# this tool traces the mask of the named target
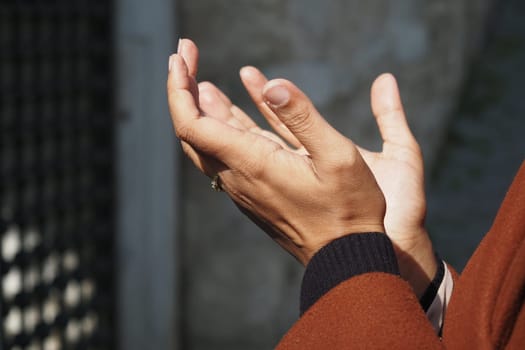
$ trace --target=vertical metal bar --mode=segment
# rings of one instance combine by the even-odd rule
[[[118,303],[117,321],[119,345],[120,349],[176,349],[177,332],[176,237],[177,207],[177,151],[168,112],[165,92],[168,56],[176,47],[174,26],[175,10],[175,1],[154,0],[146,2],[139,0],[117,0],[116,6],[117,28],[116,26],[118,83],[117,104],[119,119],[117,126],[118,190],[118,229],[117,240],[118,262]]]

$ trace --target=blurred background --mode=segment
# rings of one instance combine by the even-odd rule
[[[525,155],[525,141],[520,132],[525,126],[522,83],[525,79],[525,3],[518,0],[369,0],[235,0],[227,1],[197,0],[0,0],[0,195],[1,349],[271,349],[297,318],[302,268],[241,214],[225,195],[212,192],[209,180],[183,158],[173,134],[167,108],[165,86],[168,56],[175,51],[178,37],[191,37],[201,48],[200,80],[212,80],[253,117],[263,123],[239,82],[238,71],[244,65],[256,65],[271,78],[284,77],[297,82],[331,123],[362,146],[377,150],[382,146],[369,106],[369,88],[375,76],[390,71],[398,78],[409,121],[424,151],[427,179],[428,206],[427,225],[440,255],[460,271],[492,222],[506,190]]]

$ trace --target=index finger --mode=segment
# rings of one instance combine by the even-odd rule
[[[184,115],[194,119],[199,118],[200,112],[194,97],[191,91],[192,87],[192,79],[189,74],[187,65],[182,57],[177,54],[173,54],[170,58],[170,69],[167,82],[168,100],[170,111],[175,128],[179,120],[175,117]]]

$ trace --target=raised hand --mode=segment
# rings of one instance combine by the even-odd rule
[[[387,234],[394,243],[402,276],[409,282],[418,296],[422,294],[436,271],[436,262],[430,240],[424,226],[426,203],[424,188],[423,159],[419,146],[408,126],[395,79],[391,74],[384,74],[377,78],[371,88],[371,106],[384,142],[382,152],[371,152],[359,147],[361,154],[373,173],[385,197],[387,207],[384,225]],[[297,147],[301,146],[299,142],[264,101],[263,90],[268,81],[263,74],[253,67],[246,67],[241,70],[241,78],[252,99],[274,130],[289,143]]]
[[[184,150],[197,167],[210,177],[219,174],[223,188],[239,207],[259,224],[266,232],[305,265],[316,251],[333,240],[347,234],[367,232],[384,232],[383,222],[385,211],[384,198],[374,177],[354,144],[330,126],[316,110],[308,98],[291,82],[279,79],[266,83],[261,94],[263,101],[296,140],[296,149],[290,148],[278,136],[261,130],[249,117],[236,107],[211,83],[202,83],[196,88],[197,48],[188,40],[183,40],[179,48],[179,53],[170,57],[170,72],[168,80],[168,95],[170,110],[176,133],[183,143]]]
[[[385,227],[388,235],[394,243],[402,276],[409,281],[416,293],[420,297],[436,272],[437,265],[431,242],[424,225],[426,210],[426,200],[424,188],[424,168],[421,150],[408,125],[395,78],[389,74],[384,74],[377,78],[371,87],[371,101],[372,111],[376,119],[383,142],[382,152],[370,152],[364,149],[360,149],[362,155],[374,174],[386,198],[387,208],[385,219]]]

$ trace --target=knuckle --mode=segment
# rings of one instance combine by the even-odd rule
[[[311,108],[307,106],[301,106],[296,109],[290,112],[286,117],[286,123],[288,127],[296,132],[301,133],[311,129],[313,126],[313,121]]]
[[[245,158],[240,168],[243,169],[243,173],[249,178],[257,180],[265,179],[272,172],[271,170],[276,163],[275,158],[281,148],[279,145],[265,142],[260,145],[254,145],[254,149],[261,149],[262,151],[260,157]]]
[[[335,147],[335,149],[340,149],[345,151],[336,154],[331,163],[331,170],[337,173],[347,173],[358,165],[359,161],[359,156],[357,151],[352,147]]]
[[[333,164],[332,168],[332,172],[338,175],[349,175],[349,171],[351,171],[355,165],[355,161],[352,160],[348,158],[342,158]]]
[[[241,165],[240,167],[247,178],[256,179],[260,179],[264,177],[265,172],[265,168],[263,162],[259,162],[248,159],[245,159]]]
[[[194,132],[192,128],[185,124],[180,124],[176,126],[175,131],[176,135],[179,139],[184,141],[188,143],[188,144],[192,144],[192,143]]]
[[[249,173],[251,178],[256,179],[260,179],[264,177],[264,166],[260,163],[262,162],[253,162],[249,161],[251,162],[245,162],[246,169]]]

